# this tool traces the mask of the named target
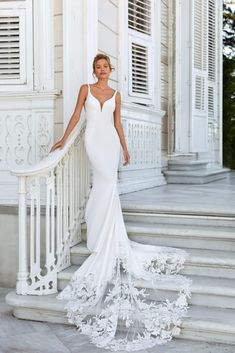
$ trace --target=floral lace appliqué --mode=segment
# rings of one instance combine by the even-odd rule
[[[157,344],[162,344],[171,340],[173,336],[180,334],[181,319],[187,315],[191,280],[181,275],[177,274],[185,261],[186,253],[181,251],[155,253],[152,257],[141,262],[141,270],[138,277],[133,271],[128,271],[129,266],[124,251],[121,257],[117,257],[111,276],[105,282],[98,285],[93,273],[89,273],[84,277],[74,276],[70,282],[63,291],[58,294],[57,299],[67,299],[65,307],[69,323],[76,325],[79,332],[89,336],[91,342],[98,347],[116,351],[120,350],[133,351],[150,348]],[[172,292],[176,293],[175,299],[156,300],[156,295],[152,301],[153,294],[161,293],[163,284],[174,288]],[[143,286],[143,282],[149,285]]]

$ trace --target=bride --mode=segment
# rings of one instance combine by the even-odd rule
[[[93,60],[93,72],[97,78],[97,82],[93,84],[86,84],[81,86],[74,112],[63,136],[51,149],[62,148],[72,130],[79,121],[83,106],[86,113],[86,127],[84,139],[86,151],[89,159],[93,174],[92,187],[85,209],[85,219],[87,226],[87,246],[91,253],[85,261],[74,273],[69,284],[57,295],[57,300],[65,300],[68,322],[76,325],[79,332],[89,336],[91,342],[97,346],[114,351],[120,350],[133,351],[152,347],[156,344],[163,344],[179,333],[182,319],[187,313],[188,307],[187,300],[190,295],[189,289],[191,281],[178,273],[183,266],[187,255],[185,251],[180,249],[142,244],[129,240],[124,223],[117,186],[117,175],[120,157],[120,151],[122,146],[125,166],[130,163],[130,157],[126,144],[122,126],[120,112],[121,100],[120,93],[108,86],[108,79],[113,69],[109,57],[99,53]]]

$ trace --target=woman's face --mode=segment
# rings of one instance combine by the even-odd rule
[[[98,79],[100,78],[105,79],[103,78],[108,78],[111,72],[109,65],[106,59],[99,59],[95,64],[95,74]]]

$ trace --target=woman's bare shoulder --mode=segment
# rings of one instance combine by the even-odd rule
[[[85,83],[80,86],[80,91],[87,91],[88,89],[88,85],[90,84],[87,83]]]
[[[80,88],[79,92],[79,96],[83,96],[85,98],[87,97],[88,91],[88,84],[85,83],[81,85]]]

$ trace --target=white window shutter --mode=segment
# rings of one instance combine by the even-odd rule
[[[33,11],[32,6],[34,0],[14,1],[9,0],[1,2],[0,11],[0,92],[15,91],[25,91],[33,89]]]
[[[208,86],[208,116],[209,120],[213,120],[216,119],[216,86],[212,84],[209,83]]]
[[[216,4],[216,0],[208,0],[208,57],[208,116],[210,120],[215,120],[217,115],[216,106],[216,97],[217,91],[216,93],[217,71],[216,59],[217,47],[217,27]]]
[[[151,59],[151,55],[152,49],[151,44],[147,45],[144,41],[131,37],[130,36],[129,49],[129,61],[130,65],[129,70],[130,73],[129,78],[129,95],[133,97],[137,97],[145,99],[151,99],[151,70],[152,66]]]
[[[154,53],[153,48],[153,4],[154,0],[128,0],[128,26],[129,40],[128,61],[129,65],[128,74],[129,79],[128,94],[133,102],[144,104],[151,104],[153,97],[153,85],[152,81],[153,77],[153,57]]]
[[[202,152],[207,150],[208,112],[208,0],[192,0],[192,46],[191,59],[192,61],[191,65],[192,71],[191,110],[191,152]]]
[[[216,54],[215,56],[216,48],[216,35],[217,31],[216,20],[216,0],[208,0],[208,52],[208,76],[209,80],[214,81],[216,80]]]
[[[26,79],[25,60],[25,9],[19,9],[17,10],[0,10],[0,83],[5,85],[10,84],[24,84]]]
[[[152,11],[151,4],[151,0],[129,0],[128,3],[128,27],[134,30],[147,35],[151,35],[152,30],[151,27],[152,16],[151,11]]]

